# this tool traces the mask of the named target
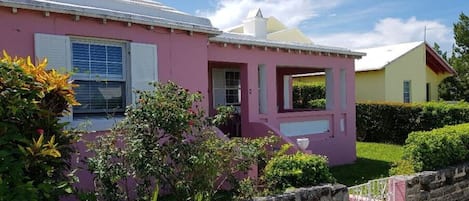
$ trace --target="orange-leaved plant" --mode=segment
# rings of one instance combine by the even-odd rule
[[[47,69],[47,58],[34,65],[30,58],[13,57],[4,52],[0,57],[0,163],[0,200],[59,200],[59,197],[72,193],[72,184],[75,178],[70,175],[71,169],[71,156],[74,151],[72,145],[79,137],[65,130],[66,123],[58,120],[71,106],[80,104],[76,101],[74,88],[78,86],[70,82],[70,74],[62,74],[55,70]]]

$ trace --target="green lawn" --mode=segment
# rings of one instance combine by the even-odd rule
[[[364,183],[370,180],[389,176],[388,172],[392,163],[400,159],[403,153],[403,147],[398,145],[394,145],[378,143],[373,143],[357,142],[357,161],[353,164],[332,167],[331,171],[333,175],[337,180],[337,182],[348,186],[351,186]]]

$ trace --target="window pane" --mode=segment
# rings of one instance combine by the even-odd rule
[[[229,105],[230,104],[240,103],[239,96],[239,90],[237,89],[227,89],[226,92],[226,101]]]
[[[106,64],[105,62],[91,62],[91,73],[93,77],[91,78],[98,76],[101,78],[105,78],[107,73],[106,74],[107,69]]]
[[[76,90],[76,100],[82,104],[73,108],[75,113],[96,113],[111,114],[117,112],[123,112],[125,107],[124,95],[125,93],[125,82],[107,82],[85,81],[76,81],[74,82],[80,86]]]
[[[91,60],[94,61],[101,61],[105,62],[106,60],[106,47],[103,45],[90,45],[90,52]]]
[[[89,46],[88,44],[78,43],[74,43],[72,44],[73,60],[89,60]]]
[[[123,50],[122,46],[118,46],[106,44],[107,45],[91,44],[87,44],[84,42],[72,42],[72,62],[74,69],[76,69],[77,73],[74,78],[79,79],[95,79],[102,80],[117,79],[122,80],[124,79],[123,72]]]
[[[111,62],[115,62],[122,63],[122,48],[120,47],[109,46],[107,47],[108,61]]]
[[[74,60],[72,66],[73,64],[74,71],[75,69],[77,74],[78,73],[89,74],[90,72],[90,65],[89,61],[86,61]]]
[[[122,63],[109,63],[108,66],[108,77],[121,78],[123,78],[123,67]]]

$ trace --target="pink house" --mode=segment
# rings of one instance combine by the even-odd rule
[[[26,56],[30,55],[40,58],[47,57],[51,67],[75,71],[73,78],[80,86],[77,90],[77,98],[83,105],[73,108],[73,114],[65,119],[76,125],[86,120],[92,121],[91,130],[105,131],[122,117],[125,106],[134,102],[132,89],[147,89],[149,80],[164,82],[171,80],[193,91],[201,91],[205,98],[201,105],[213,114],[217,105],[234,105],[239,115],[231,132],[231,136],[257,137],[272,134],[279,136],[283,142],[292,142],[294,149],[328,156],[332,165],[350,163],[355,160],[355,113],[354,60],[364,55],[347,49],[315,45],[267,40],[265,19],[260,12],[244,21],[245,34],[225,33],[212,26],[208,19],[188,15],[154,1],[141,0],[0,0],[0,21],[2,25],[0,41],[0,49],[6,49],[11,55]],[[292,74],[324,72],[326,76],[326,110],[316,111],[292,108]],[[303,149],[297,145],[297,138],[310,143]]]

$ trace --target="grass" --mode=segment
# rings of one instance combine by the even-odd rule
[[[331,171],[333,175],[337,180],[337,182],[345,185],[350,186],[365,183],[370,180],[381,178],[389,176],[389,170],[392,163],[401,159],[403,152],[403,147],[399,145],[384,144],[380,143],[357,142],[356,149],[357,147],[357,161],[353,164],[332,167]]]

